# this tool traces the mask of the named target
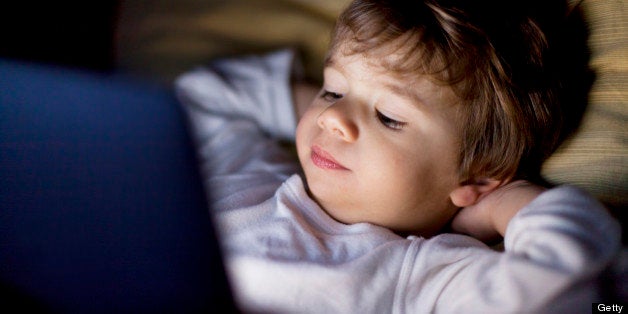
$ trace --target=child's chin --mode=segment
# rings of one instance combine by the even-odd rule
[[[345,223],[345,222],[338,218],[339,215],[333,213],[340,210],[339,204],[336,204],[337,198],[333,194],[329,195],[325,189],[320,189],[320,185],[324,185],[324,182],[314,181],[315,182],[306,181],[307,191],[311,199],[315,201],[319,206],[322,209],[330,216],[336,220]]]

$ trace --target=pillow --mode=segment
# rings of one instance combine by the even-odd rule
[[[320,82],[323,62],[330,35],[336,17],[350,0],[321,0],[317,1],[299,0],[234,0],[230,1],[190,0],[174,2],[156,1],[123,1],[121,7],[117,43],[118,50],[117,61],[119,68],[146,75],[169,83],[179,74],[210,59],[226,55],[263,52],[290,46],[300,52],[306,77]],[[570,0],[570,5],[576,10],[581,11],[590,33],[587,43],[591,52],[589,64],[595,75],[586,110],[578,129],[545,164],[542,174],[552,183],[577,185],[587,190],[612,208],[622,208],[628,204],[627,148],[628,78],[628,22],[623,0]]]
[[[580,125],[573,136],[567,139],[545,164],[542,173],[551,182],[559,184],[572,184],[586,189],[611,208],[617,211],[628,204],[628,126],[627,122],[628,110],[628,17],[623,0],[582,0],[572,2],[576,9],[580,9],[589,29],[588,45],[590,50],[589,65],[595,76],[588,98],[588,103]]]

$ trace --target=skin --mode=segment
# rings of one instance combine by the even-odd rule
[[[506,233],[507,227],[510,221],[517,213],[521,209],[532,201],[546,189],[523,180],[519,180],[505,184],[488,193],[483,194],[480,199],[476,200],[473,204],[463,208],[454,218],[452,222],[452,229],[459,233],[470,235],[482,241],[489,243],[494,243],[504,237]]]
[[[411,234],[429,237],[437,233],[450,222],[455,231],[468,234],[485,241],[490,241],[505,234],[507,224],[517,211],[541,193],[541,189],[526,182],[510,183],[506,180],[481,179],[475,183],[460,185],[458,175],[458,165],[460,118],[457,108],[458,99],[450,88],[433,84],[428,78],[409,79],[391,74],[381,64],[382,58],[397,58],[401,56],[366,55],[362,54],[345,55],[339,50],[331,55],[324,72],[324,85],[318,93],[309,85],[295,85],[295,101],[300,119],[297,129],[296,140],[298,156],[304,171],[309,195],[335,220],[348,224],[367,222],[388,228],[400,234]],[[306,99],[313,99],[308,107]]]
[[[334,219],[347,224],[367,222],[389,228],[398,232],[426,235],[433,235],[453,217],[458,209],[450,202],[449,193],[458,186],[457,166],[459,123],[456,107],[457,98],[449,88],[435,85],[426,79],[417,80],[411,91],[405,89],[407,83],[402,78],[393,76],[381,66],[376,58],[360,54],[348,55],[337,53],[332,55],[324,72],[324,82],[322,90],[305,112],[298,125],[296,137],[298,155],[304,171],[310,194]]]

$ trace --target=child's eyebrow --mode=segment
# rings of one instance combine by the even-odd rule
[[[385,87],[398,96],[410,100],[415,106],[419,107],[425,105],[425,101],[413,90],[406,86],[401,86],[393,83],[385,84]],[[333,67],[336,65],[336,61],[333,57],[333,54],[329,54],[324,60],[324,68]]]
[[[406,86],[401,86],[394,84],[386,84],[385,87],[398,96],[411,100],[415,105],[420,106],[424,105],[425,103],[423,99],[414,91]]]

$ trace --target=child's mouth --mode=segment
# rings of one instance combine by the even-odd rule
[[[333,156],[315,144],[313,147],[312,145],[311,159],[314,164],[318,167],[323,169],[340,170],[349,170],[334,159]]]

